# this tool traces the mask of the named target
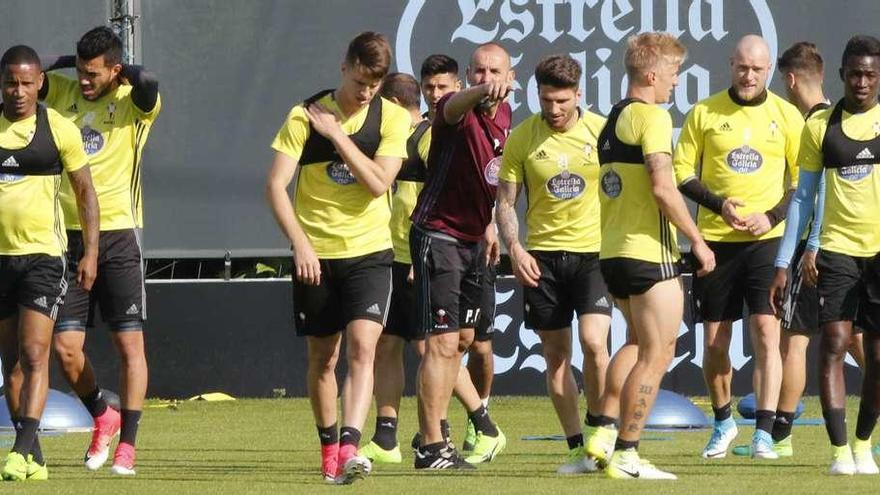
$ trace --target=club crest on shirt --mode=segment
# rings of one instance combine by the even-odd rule
[[[601,177],[601,187],[606,196],[613,198],[617,198],[622,193],[622,179],[614,170],[610,170]]]
[[[343,162],[335,161],[328,164],[326,169],[328,177],[335,183],[341,185],[350,185],[357,182],[356,178],[351,173],[347,164]]]
[[[837,168],[837,172],[838,176],[847,181],[858,181],[865,178],[872,173],[873,165],[869,164],[862,164],[856,165],[845,166]]]
[[[734,149],[728,153],[726,160],[729,167],[734,171],[741,174],[749,174],[758,170],[763,165],[763,158],[761,154],[747,145],[743,145],[742,147]]]
[[[116,108],[116,103],[112,101],[107,104],[106,111],[106,120],[104,120],[104,124],[115,124]]]
[[[496,186],[498,185],[498,175],[500,170],[501,162],[501,156],[496,156],[489,161],[484,168],[484,177],[486,181],[489,185]]]

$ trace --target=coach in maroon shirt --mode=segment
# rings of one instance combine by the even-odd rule
[[[462,352],[473,340],[473,331],[462,333],[461,328],[471,328],[479,313],[481,290],[480,275],[489,261],[497,262],[499,247],[492,220],[502,150],[511,126],[511,108],[504,100],[510,90],[514,75],[508,53],[498,44],[488,43],[476,48],[467,70],[468,89],[445,96],[438,104],[432,128],[432,142],[428,160],[428,176],[412,216],[413,223],[410,244],[422,324],[427,330],[426,349],[419,371],[419,415],[421,442],[415,461],[416,469],[442,469],[471,467],[443,438],[440,423],[446,412],[459,369]],[[468,414],[482,440],[467,461],[480,462],[489,460],[504,447],[504,438],[482,407]],[[486,257],[479,256],[480,243],[487,241]]]

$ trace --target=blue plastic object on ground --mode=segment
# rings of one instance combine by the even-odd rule
[[[88,411],[77,397],[68,395],[50,388],[48,395],[42,419],[40,425],[41,430],[70,432],[81,431],[91,431],[94,425],[94,421]],[[4,396],[0,401],[0,428],[12,429],[13,427],[6,405],[6,400]]]
[[[751,393],[743,397],[737,404],[737,411],[744,419],[755,419],[755,412],[756,408],[755,401],[755,394]],[[804,405],[803,401],[800,401],[795,411],[794,419],[796,419],[800,417],[804,410]]]

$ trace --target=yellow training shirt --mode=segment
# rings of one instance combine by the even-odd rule
[[[141,157],[149,132],[161,109],[161,97],[150,112],[144,112],[136,106],[131,98],[132,85],[124,84],[93,102],[83,98],[77,81],[60,74],[51,72],[46,75],[49,79],[49,89],[45,103],[76,124],[81,133],[82,146],[88,156],[94,185],[100,206],[100,231],[141,228],[143,224],[141,173]],[[74,194],[68,180],[64,178],[62,182],[61,202],[65,215],[66,228],[81,231]]]
[[[407,264],[412,264],[410,253],[409,236],[412,223],[410,217],[415,206],[420,192],[424,186],[424,182],[402,180],[398,180],[392,199],[391,232],[394,254],[394,261]],[[429,127],[419,140],[417,148],[419,157],[426,164],[431,141],[431,128]],[[411,133],[416,130],[416,126],[411,127]]]
[[[333,163],[328,162],[300,166],[293,199],[295,214],[319,258],[330,259],[351,258],[392,248],[390,229],[390,193],[376,198],[356,181],[344,164],[336,164],[331,171]],[[374,155],[406,159],[406,143],[412,119],[408,111],[382,98],[382,115],[380,128],[381,142]],[[299,161],[304,146],[310,134],[310,127],[302,105],[296,105],[290,112],[271,145],[273,149]],[[369,104],[340,123],[343,131],[350,135],[358,131],[365,122]],[[338,114],[342,114],[331,93],[319,98],[318,103]]]
[[[596,143],[605,122],[605,118],[585,110],[573,128],[561,133],[550,128],[539,113],[528,118],[512,130],[504,148],[499,178],[508,182],[525,185],[528,208],[526,213],[527,233],[526,244],[528,250],[584,252],[598,252],[601,244],[600,223],[600,209],[598,191],[599,164]]]
[[[612,163],[602,165],[600,172],[600,190],[602,238],[600,259],[623,257],[654,263],[665,264],[676,262],[680,259],[676,230],[661,212],[652,193],[652,184],[646,164]],[[623,109],[614,130],[619,140],[626,144],[639,146],[644,156],[656,153],[672,154],[672,120],[668,112],[659,106],[635,101]],[[674,172],[670,168],[669,172],[671,180]]]
[[[807,171],[825,173],[826,185],[825,206],[820,238],[821,249],[857,257],[870,257],[880,252],[880,174],[877,169],[880,162],[871,165],[823,169],[822,146],[829,120],[834,107],[816,113],[807,121],[802,137],[798,164]],[[850,139],[861,141],[870,140],[880,134],[880,104],[863,114],[850,114],[844,110],[841,117],[841,126],[844,133]]]
[[[63,227],[64,220],[58,198],[61,179],[60,175],[21,175],[5,172],[0,175],[0,255],[46,254],[52,256],[61,256],[67,248],[66,232]],[[47,109],[47,113],[51,134],[58,151],[63,170],[67,173],[77,171],[88,164],[88,159],[84,153],[78,128],[51,109]],[[27,147],[36,131],[36,115],[20,121],[11,122],[0,113],[0,147],[10,151]],[[73,215],[79,215],[75,208]]]
[[[735,102],[726,90],[715,94],[695,105],[687,116],[675,150],[674,165],[677,182],[680,184],[695,176],[712,192],[722,197],[739,199],[746,205],[737,209],[741,216],[772,209],[781,200],[788,189],[797,187],[797,156],[803,117],[797,108],[768,90],[766,100],[757,105],[742,105]],[[697,224],[704,238],[711,241],[741,242],[782,237],[784,229],[784,221],[757,239],[748,232],[737,231],[728,226],[721,216],[706,208],[698,207]]]

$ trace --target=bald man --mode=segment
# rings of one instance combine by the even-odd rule
[[[698,205],[697,225],[716,257],[718,267],[708,276],[694,279],[696,317],[705,324],[703,370],[715,417],[714,431],[702,454],[703,458],[722,458],[738,432],[731,414],[731,385],[732,371],[729,353],[733,321],[743,318],[743,304],[748,305],[748,326],[754,357],[753,385],[756,395],[756,430],[752,440],[752,458],[776,459],[771,435],[781,382],[780,325],[768,300],[769,288],[774,276],[774,260],[784,228],[783,220],[798,178],[796,161],[803,118],[798,109],[766,88],[771,66],[769,48],[763,39],[753,34],[740,39],[730,60],[732,86],[696,104],[687,117],[675,151],[674,168],[680,191]]]
[[[497,262],[499,255],[498,239],[492,221],[502,151],[511,127],[511,107],[504,101],[511,89],[514,75],[509,55],[499,44],[487,43],[476,48],[467,69],[468,89],[448,94],[438,101],[432,127],[432,143],[428,158],[427,177],[413,213],[410,244],[422,328],[427,330],[425,353],[420,365],[418,379],[419,416],[421,443],[416,453],[415,469],[452,469],[471,468],[471,463],[491,461],[507,445],[504,435],[491,420],[485,405],[467,413],[476,430],[476,444],[466,462],[444,438],[440,425],[446,413],[460,365],[462,353],[473,342],[475,321],[479,316],[482,274],[489,263]],[[481,255],[479,244],[486,241],[485,255]]]

